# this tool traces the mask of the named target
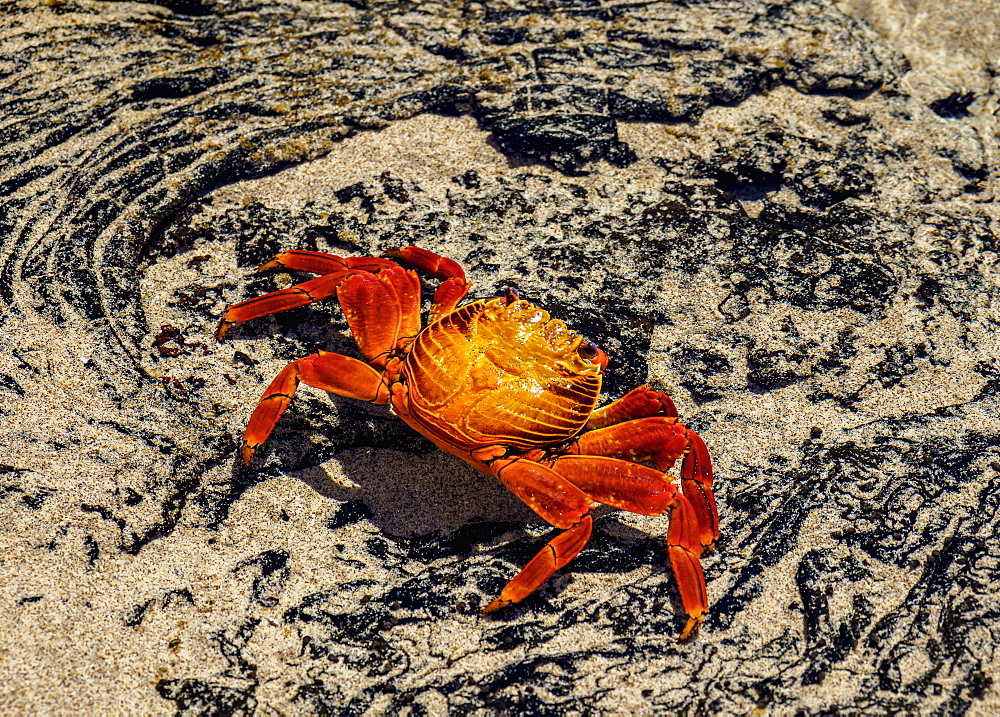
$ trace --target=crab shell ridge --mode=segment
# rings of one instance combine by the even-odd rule
[[[524,300],[492,299],[470,303],[451,312],[424,329],[411,343],[403,368],[407,390],[406,406],[392,403],[403,420],[418,425],[446,450],[466,452],[485,445],[505,445],[521,450],[545,447],[570,439],[582,429],[595,406],[600,393],[603,363],[580,355],[584,339],[542,309]]]

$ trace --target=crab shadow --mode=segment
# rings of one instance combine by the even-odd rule
[[[511,565],[494,564],[488,571],[497,575],[483,593],[494,596],[559,530],[549,526],[495,478],[482,473],[457,458],[437,450],[420,453],[381,448],[353,448],[340,452],[335,459],[289,473],[320,495],[337,503],[337,511],[329,523],[333,529],[344,522],[364,518],[382,534],[423,554],[428,540],[438,546],[435,553],[467,557],[471,562],[457,569],[480,570],[473,563],[498,559]],[[642,530],[619,519],[623,512],[603,506],[594,507],[595,533],[584,551],[521,605],[490,614],[487,620],[503,623],[520,620],[537,610],[551,611],[550,598],[559,596],[585,573],[601,576],[623,575],[644,567],[659,573],[670,572],[664,541],[666,521],[655,531]],[[678,595],[672,595],[673,611],[678,622],[684,619]],[[675,591],[670,578],[668,590]]]
[[[280,473],[298,480],[330,502],[327,525],[332,531],[363,520],[394,545],[395,556],[401,552],[424,564],[430,557],[447,559],[432,570],[456,571],[464,576],[475,575],[481,600],[490,601],[559,531],[541,519],[498,480],[437,449],[382,408],[331,395],[334,418],[326,401],[310,400],[305,392],[285,416],[282,425],[259,455],[264,473]],[[519,605],[484,616],[489,622],[516,623],[536,614],[569,609],[571,603],[551,602],[580,581],[610,586],[641,578],[637,570],[652,571],[658,594],[679,629],[685,619],[666,551],[667,518],[638,518],[638,522],[617,509],[597,505],[594,510],[595,529],[587,548]],[[333,456],[317,464],[301,463],[317,440],[343,441]],[[636,614],[647,614],[650,606],[636,605]],[[435,597],[451,605],[455,595]],[[364,427],[374,420],[379,426],[374,432]]]
[[[457,458],[436,450],[423,453],[368,447],[342,450],[335,459],[290,473],[322,496],[340,502],[359,501],[369,508],[371,524],[393,536],[412,537],[434,533],[446,535],[473,521],[501,523],[545,525],[543,521],[507,490],[499,480],[481,473]]]
[[[344,449],[333,459],[320,464],[288,472],[323,497],[342,503],[355,501],[367,506],[369,523],[390,535],[407,538],[435,534],[446,536],[471,523],[491,523],[514,528],[532,536],[558,532],[508,490],[501,481],[440,450],[419,452],[370,447]],[[651,537],[645,532],[618,522],[613,532],[623,540],[642,540]],[[592,513],[598,525],[623,512],[611,507],[596,505]],[[535,542],[549,538],[534,537]]]

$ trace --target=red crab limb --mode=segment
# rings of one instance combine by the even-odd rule
[[[379,372],[359,360],[337,354],[321,351],[316,354],[291,362],[279,373],[265,391],[250,418],[245,432],[242,452],[244,463],[249,465],[256,449],[266,441],[278,420],[289,404],[296,391],[300,381],[319,389],[345,396],[382,404],[386,403],[389,393]]]
[[[387,259],[374,257],[352,257],[344,258],[326,253],[301,250],[290,250],[276,255],[260,266],[259,271],[280,267],[317,273],[323,275],[297,285],[249,299],[231,306],[224,315],[216,331],[216,339],[223,342],[230,327],[237,323],[310,304],[327,298],[335,294],[341,281],[357,272],[368,274],[388,269],[400,270],[397,264]]]
[[[555,537],[504,589],[499,597],[484,609],[488,612],[521,600],[579,553],[589,540],[591,530],[590,503],[598,502],[646,515],[658,515],[672,510],[667,542],[668,552],[688,621],[679,639],[685,640],[693,636],[708,609],[707,591],[699,558],[702,552],[698,517],[690,503],[660,471],[619,459],[596,456],[564,456],[555,460],[548,467],[525,460],[501,461],[497,475],[511,491],[548,522],[567,531]]]
[[[397,266],[392,269],[375,275],[366,273],[354,274],[342,281],[337,292],[344,314],[356,342],[365,358],[377,368],[383,368],[391,350],[395,348],[401,335],[419,325],[419,280],[415,274]]]
[[[582,490],[594,501],[644,515],[659,515],[671,509],[670,527],[667,540],[668,554],[677,580],[682,603],[689,619],[680,639],[685,640],[691,637],[708,609],[706,584],[700,562],[702,550],[700,517],[689,501],[660,471],[628,461],[605,457],[581,455],[560,457],[551,463],[552,469]]]
[[[387,252],[387,256],[401,258],[421,272],[437,279],[444,280],[451,278],[457,278],[464,282],[466,280],[464,270],[456,261],[441,256],[428,250],[411,245]]]
[[[678,586],[683,608],[688,616],[688,620],[678,640],[682,642],[688,640],[694,635],[708,610],[707,588],[700,561],[701,547],[698,534],[699,522],[688,500],[682,495],[677,495],[677,504],[672,515],[667,541],[668,554]]]
[[[271,268],[283,267],[288,269],[305,271],[318,274],[328,274],[349,269],[357,269],[376,273],[379,269],[393,268],[397,265],[387,259],[375,257],[351,257],[345,258],[323,252],[300,250],[290,250],[278,254],[261,265],[258,270],[262,272]]]
[[[592,530],[592,519],[589,514],[583,516],[580,521],[555,537],[505,586],[500,596],[484,608],[483,612],[491,612],[507,605],[521,601],[549,578],[557,570],[569,563],[588,544]]]
[[[661,472],[668,469],[688,451],[690,432],[674,418],[660,417],[650,417],[623,422],[584,433],[571,444],[570,450],[572,454],[607,456],[638,462],[653,462]]]
[[[467,282],[463,268],[455,261],[438,255],[428,250],[413,246],[409,246],[387,252],[388,256],[401,258],[419,271],[443,281],[435,291],[434,302],[429,317],[429,324],[453,310],[464,297],[471,286],[471,282]]]
[[[433,304],[428,316],[428,323],[433,322],[455,309],[467,293],[472,284],[460,278],[452,277],[442,282],[435,292]]]
[[[590,515],[591,501],[585,493],[551,469],[528,460],[501,460],[493,463],[492,470],[508,488],[542,518],[554,526],[565,530],[550,541],[503,589],[500,596],[483,610],[489,612],[523,599],[529,595],[558,569],[570,562],[588,543],[592,529],[592,520]]]
[[[397,336],[397,344],[405,339],[407,343],[414,338],[421,328],[420,310],[421,306],[421,287],[419,278],[415,272],[396,266],[391,270],[381,272],[378,276],[383,280],[392,285],[395,291],[400,308],[400,324]]]
[[[711,547],[718,536],[718,515],[712,490],[713,474],[711,460],[705,443],[695,432],[688,429],[675,418],[657,416],[627,421],[584,433],[569,446],[569,453],[584,456],[605,456],[637,462],[652,462],[662,471],[669,469],[682,455],[681,484],[684,494],[691,503],[700,527],[700,538],[703,548]]]
[[[677,417],[678,412],[671,398],[665,393],[653,390],[649,385],[635,388],[621,398],[593,412],[587,424],[587,428],[592,429],[601,428],[633,419],[656,416]]]
[[[687,434],[690,440],[690,449],[684,458],[681,470],[681,482],[684,495],[689,500],[700,527],[700,538],[702,546],[707,549],[712,547],[719,534],[719,521],[716,503],[712,489],[713,471],[710,456],[704,440],[696,433],[689,430]]]
[[[668,511],[675,502],[678,491],[675,485],[671,484],[662,472],[652,468],[616,458],[586,455],[561,457],[549,464],[554,471],[580,489],[593,501],[644,515],[660,515]]]
[[[341,271],[314,278],[300,284],[246,300],[230,307],[223,316],[216,331],[216,340],[223,342],[228,331],[231,326],[248,320],[307,305],[327,298],[335,294],[340,283],[347,277],[353,274],[353,271]]]

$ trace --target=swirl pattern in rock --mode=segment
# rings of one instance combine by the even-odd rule
[[[203,2],[113,3],[74,1],[11,7],[0,20],[0,303],[0,488],[4,509],[2,704],[10,711],[226,713],[578,712],[988,712],[996,709],[1000,469],[997,103],[996,66],[983,61],[980,83],[943,91],[862,23],[820,0],[602,3]],[[224,346],[210,336],[225,305],[294,280],[286,273],[255,276],[254,265],[289,247],[375,255],[413,241],[460,260],[484,297],[511,285],[608,350],[610,395],[647,381],[669,390],[716,456],[722,539],[705,561],[713,609],[697,642],[674,644],[681,616],[658,521],[608,511],[598,520],[592,545],[533,598],[493,618],[478,611],[537,549],[546,529],[498,485],[443,456],[382,409],[302,390],[252,472],[235,464],[236,445],[250,406],[282,363],[320,348],[351,352],[345,321],[332,305],[319,305],[239,326]]]

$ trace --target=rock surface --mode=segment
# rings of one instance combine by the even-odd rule
[[[722,0],[711,3],[342,3],[170,0],[149,4],[71,1],[12,4],[0,20],[0,396],[0,494],[2,505],[0,703],[6,712],[235,714],[384,713],[804,713],[996,713],[1000,598],[1000,326],[998,125],[1000,13],[987,4]],[[440,453],[383,409],[303,388],[252,470],[236,461],[238,441],[253,403],[282,364],[320,348],[353,351],[340,311],[326,303],[238,326],[224,345],[211,336],[226,305],[296,280],[287,273],[254,275],[254,266],[280,249],[309,248],[364,256],[413,242],[460,260],[483,297],[512,286],[606,348],[612,361],[604,388],[612,398],[645,381],[668,391],[714,452],[722,537],[704,561],[713,609],[695,642],[675,644],[683,618],[662,539],[666,521],[602,510],[591,546],[522,605],[486,617],[478,611],[536,551],[549,529],[495,481]]]

